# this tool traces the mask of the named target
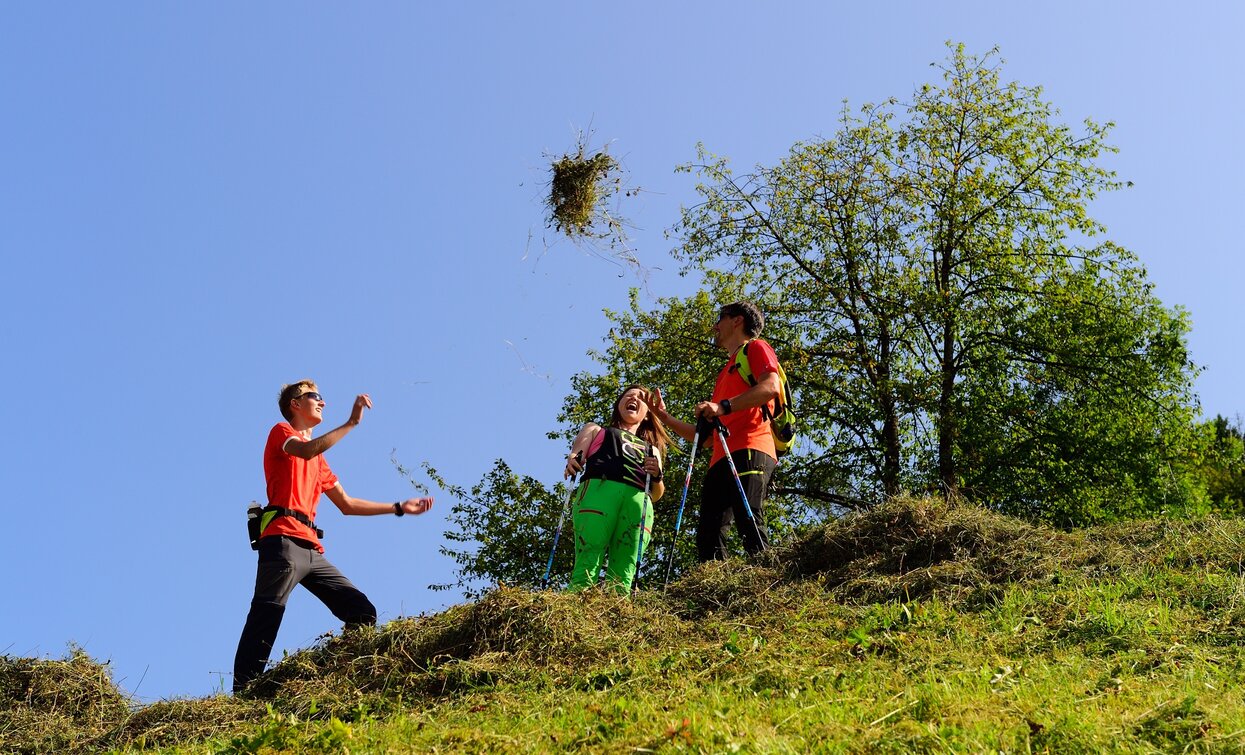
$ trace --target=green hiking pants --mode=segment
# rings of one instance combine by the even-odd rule
[[[573,518],[575,541],[575,561],[568,590],[574,592],[596,585],[602,561],[606,559],[606,579],[619,595],[628,595],[636,572],[640,530],[639,526],[642,512],[644,519],[644,548],[650,544],[653,516],[652,506],[645,501],[644,491],[623,483],[592,478],[582,484],[578,493]]]

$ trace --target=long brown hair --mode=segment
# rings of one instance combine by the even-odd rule
[[[646,415],[637,429],[635,434],[657,448],[660,456],[664,459],[669,440],[669,436],[663,424],[651,409],[648,409],[646,403]],[[614,401],[609,425],[616,428],[621,426],[623,420],[618,408],[620,402],[623,396],[629,391],[638,389],[646,401],[650,397],[650,390],[640,384],[633,384],[625,387]]]

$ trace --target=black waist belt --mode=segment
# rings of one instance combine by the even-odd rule
[[[324,538],[324,531],[316,526],[313,519],[300,511],[272,505],[268,505],[261,511],[265,513],[270,512],[275,512],[274,520],[278,517],[284,516],[292,518],[313,530],[318,538]]]

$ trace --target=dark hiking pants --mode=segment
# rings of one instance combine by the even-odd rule
[[[295,586],[301,584],[320,600],[348,628],[376,624],[377,616],[375,606],[346,577],[309,543],[283,536],[271,536],[260,539],[255,592],[235,656],[233,688],[236,693],[263,672],[280,626],[288,598]]]
[[[746,552],[751,556],[759,552],[768,544],[768,536],[763,520],[762,505],[768,482],[776,466],[776,460],[764,453],[750,449],[741,449],[730,454],[736,466],[753,518],[749,519],[728,462],[724,457],[712,466],[706,475],[703,486],[696,538],[698,559],[703,562],[716,559],[723,560],[730,556],[725,539],[729,534],[733,524],[737,526]]]

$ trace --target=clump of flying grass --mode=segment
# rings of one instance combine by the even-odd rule
[[[619,214],[619,193],[626,197],[637,196],[641,189],[625,185],[626,172],[620,161],[609,154],[607,148],[596,149],[589,146],[591,131],[579,134],[574,148],[558,156],[546,153],[549,164],[548,192],[543,201],[547,210],[546,225],[585,251],[634,272],[646,288],[650,270],[640,260],[633,249],[628,234],[629,222]]]
[[[587,146],[591,133],[580,133],[575,149],[556,157],[550,156],[549,192],[545,202],[548,212],[546,225],[588,251],[631,268],[646,282],[649,272],[632,250],[626,229],[627,221],[618,214],[616,206],[619,191],[629,198],[639,193],[639,188],[624,188],[625,172],[621,163],[604,148],[596,150]]]
[[[549,197],[547,201],[549,212],[548,225],[573,240],[585,238],[602,239],[621,232],[621,224],[609,214],[609,203],[621,185],[620,164],[603,149],[590,154],[582,137],[576,150],[552,161]]]

